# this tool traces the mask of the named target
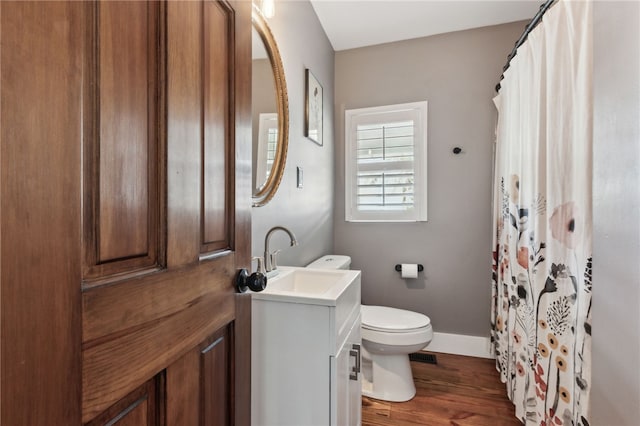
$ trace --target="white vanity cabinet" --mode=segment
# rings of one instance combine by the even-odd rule
[[[361,411],[360,344],[360,271],[339,271],[350,282],[330,297],[269,290],[269,284],[264,292],[252,294],[252,424],[256,426],[323,426],[327,425],[352,426],[361,425]]]

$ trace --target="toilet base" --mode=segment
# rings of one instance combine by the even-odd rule
[[[410,365],[408,354],[390,355],[383,355],[379,356],[369,353],[365,355],[363,351],[362,368],[362,394],[368,397],[381,400],[393,402],[405,402],[410,400],[416,395],[416,390]]]

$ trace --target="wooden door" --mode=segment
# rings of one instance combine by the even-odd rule
[[[250,423],[250,298],[234,294],[234,281],[238,268],[250,266],[250,2],[204,1],[196,2],[0,2],[1,81],[0,218],[1,395],[0,416],[3,425],[51,425],[96,424],[213,425]]]

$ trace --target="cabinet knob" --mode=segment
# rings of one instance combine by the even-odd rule
[[[267,279],[266,275],[261,272],[255,272],[250,275],[246,268],[242,268],[239,272],[236,279],[236,287],[239,293],[244,293],[249,289],[255,292],[259,292],[263,291],[266,287],[267,283]]]

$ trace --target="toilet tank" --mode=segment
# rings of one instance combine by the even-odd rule
[[[339,255],[325,255],[307,265],[308,268],[325,269],[340,269],[349,270],[351,263],[351,259],[349,256]]]

